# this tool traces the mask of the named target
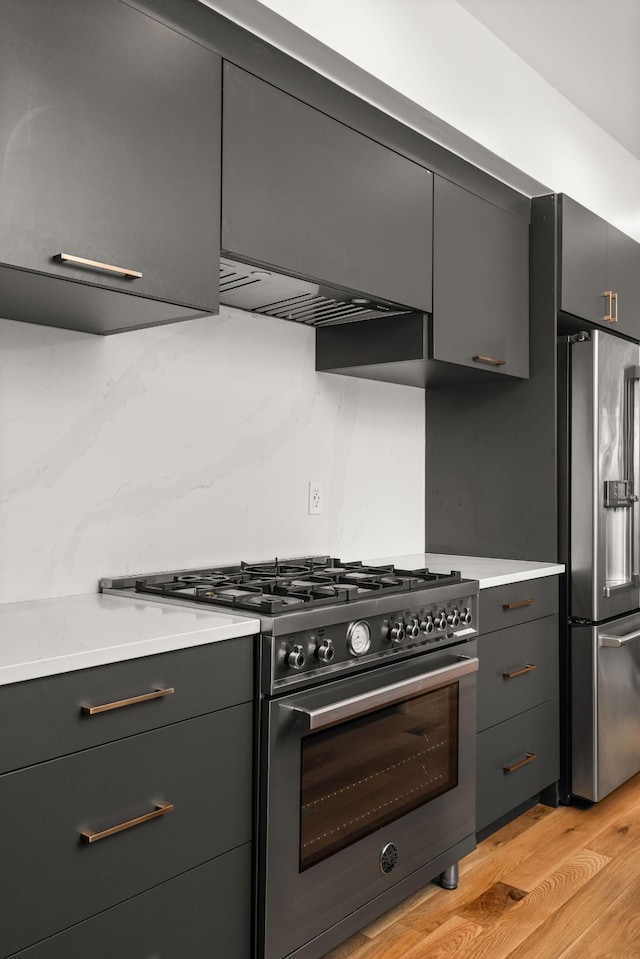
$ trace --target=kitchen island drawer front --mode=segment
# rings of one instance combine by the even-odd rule
[[[23,767],[243,702],[251,702],[253,694],[253,637],[235,639],[9,685],[0,687],[0,727],[11,730],[11,736],[0,737],[0,773]],[[144,696],[142,701],[91,714],[82,710],[126,702]],[[155,698],[145,698],[159,692]]]
[[[480,669],[478,675],[478,732],[483,730],[515,715],[556,697],[558,693],[558,616],[551,616],[483,636],[479,644]]]
[[[477,789],[476,830],[482,829],[530,798],[559,778],[559,724],[557,700],[552,700],[479,733],[477,737]]]
[[[94,959],[188,959],[208,956],[217,959],[247,959],[251,952],[251,844],[246,844],[207,863],[50,938],[20,953],[20,959],[74,959],[84,956]]]
[[[558,612],[558,584],[556,575],[503,585],[480,590],[480,632],[483,634],[553,614]]]
[[[243,704],[12,773],[0,776],[0,809],[11,811],[0,830],[0,859],[5,877],[11,877],[0,899],[0,956],[4,957],[251,840],[253,783],[252,778],[253,705]],[[139,823],[89,843],[85,837],[108,832],[111,828],[135,823]],[[173,805],[173,810],[159,808],[165,803]]]

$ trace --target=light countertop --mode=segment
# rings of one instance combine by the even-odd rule
[[[259,619],[233,614],[97,593],[0,605],[0,685],[56,674],[258,633],[260,628]],[[459,570],[464,578],[478,580],[481,589],[563,573],[565,567],[558,564],[433,553],[418,553],[377,558],[367,561],[373,563],[392,563],[400,568],[413,569],[427,567],[436,573]]]
[[[433,553],[402,555],[377,558],[372,563],[392,563],[399,568],[412,569],[427,567],[432,571],[447,573],[453,570],[460,571],[463,578],[478,580],[481,589],[543,577],[561,574],[566,568],[560,564],[492,558]]]
[[[259,620],[250,617],[153,602],[146,602],[97,593],[0,605],[0,685],[91,667],[258,633],[260,628]]]

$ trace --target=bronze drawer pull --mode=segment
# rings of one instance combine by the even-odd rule
[[[143,274],[140,272],[94,260],[76,256],[71,254],[63,253],[59,253],[54,258],[63,263],[69,263],[81,266],[86,266],[91,268],[103,270],[131,278],[141,278]]]
[[[495,359],[495,358],[482,355],[473,355],[472,357],[473,361],[490,365],[497,366],[501,366],[506,364],[506,360],[502,359]]]
[[[526,765],[534,760],[538,758],[537,753],[526,753],[525,758],[514,764],[510,766],[503,766],[503,773],[511,773]]]
[[[536,664],[526,664],[526,665],[516,670],[509,672],[503,672],[502,675],[504,679],[510,679],[524,674],[534,670],[537,668]]]
[[[603,318],[604,321],[614,323],[618,322],[618,294],[612,291],[604,291],[603,296],[609,299],[607,312]]]
[[[126,699],[96,706],[81,706],[82,713],[86,715],[93,715],[139,703],[161,698],[174,693],[174,688],[157,689],[151,692]]]
[[[92,843],[146,822],[150,821],[166,814],[174,810],[174,804],[165,802],[157,802],[153,811],[128,821],[98,832],[93,831],[88,829],[81,832],[82,839],[88,843]]]
[[[503,604],[502,608],[506,611],[508,610],[512,610],[532,605],[535,601],[535,598],[529,597],[515,603],[507,604]]]

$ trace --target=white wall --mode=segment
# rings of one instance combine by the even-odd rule
[[[328,552],[348,559],[424,551],[424,391],[314,372],[314,331],[303,326],[223,308],[220,316],[109,337],[94,336],[0,319],[0,603],[95,591],[100,576],[178,568],[192,565]],[[307,515],[307,481],[324,482],[325,512],[317,517]]]
[[[567,193],[640,241],[640,161],[557,91],[455,0],[262,0],[200,0],[252,30],[364,98],[530,195],[548,191]],[[616,41],[603,36],[604,46]]]

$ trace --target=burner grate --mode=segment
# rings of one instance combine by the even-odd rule
[[[461,582],[461,573],[453,571],[448,574],[432,573],[429,569],[411,570],[398,569],[391,565],[371,566],[358,561],[344,562],[331,556],[316,556],[249,564],[241,561],[238,565],[189,570],[151,575],[134,579],[136,592],[157,594],[202,603],[227,606],[270,614],[287,611],[293,607],[317,606],[355,602],[380,593],[406,592],[420,588]]]

